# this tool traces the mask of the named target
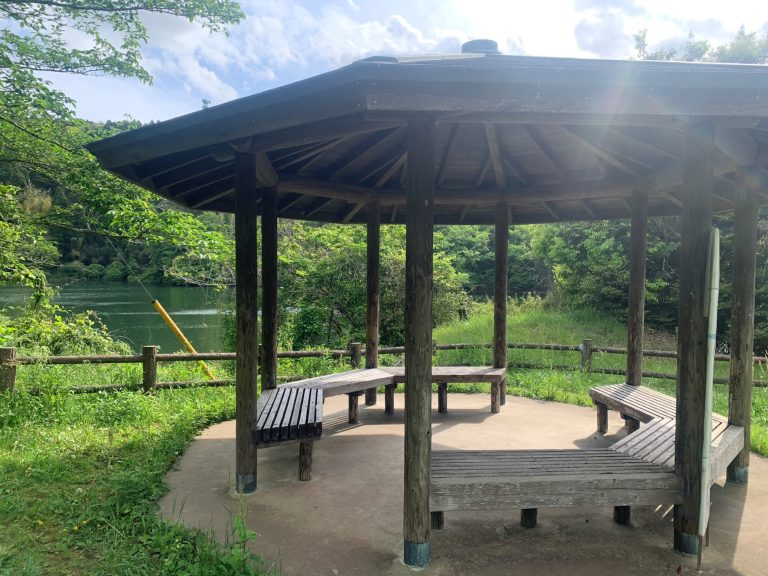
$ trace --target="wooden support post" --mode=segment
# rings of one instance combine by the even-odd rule
[[[748,480],[750,445],[750,427],[752,407],[753,365],[753,342],[755,299],[755,279],[758,201],[755,191],[762,188],[757,171],[753,169],[743,169],[738,172],[735,194],[734,237],[733,242],[733,275],[731,305],[731,317],[729,419],[730,424],[745,427],[745,447],[728,467],[727,476],[729,483],[746,484]]]
[[[142,365],[143,371],[142,388],[146,393],[155,389],[157,385],[157,346],[152,345],[142,347]]]
[[[431,529],[440,530],[444,528],[444,512],[440,511],[436,512],[431,512]]]
[[[385,387],[385,414],[394,414],[394,403],[395,397],[396,385],[389,385]]]
[[[358,422],[358,416],[359,394],[358,392],[348,393],[348,422],[353,424]]]
[[[362,357],[362,346],[360,342],[350,342],[348,345],[348,349],[350,353],[350,364],[353,369],[357,369],[360,368]]]
[[[257,447],[252,442],[252,432],[257,422],[258,342],[258,284],[257,261],[258,248],[257,235],[257,184],[255,159],[250,153],[235,153],[235,190],[236,202],[235,225],[236,261],[236,468],[235,489],[238,494],[247,494],[255,492],[257,485]]]
[[[703,442],[705,380],[707,349],[707,322],[703,314],[704,309],[706,266],[709,238],[712,223],[714,130],[711,122],[706,121],[688,127],[686,131],[682,194],[678,339],[677,394],[675,451],[676,468],[683,478],[683,503],[674,508],[674,548],[683,554],[696,555],[699,550],[698,528],[701,491],[701,458]]]
[[[536,526],[537,522],[537,508],[531,508],[527,509],[521,509],[521,525],[526,528],[532,528]]]
[[[404,561],[406,565],[418,567],[427,566],[430,558],[430,522],[429,499],[431,441],[432,295],[433,261],[433,213],[435,181],[435,121],[426,114],[420,113],[410,117],[407,129],[406,278],[405,341],[405,395],[404,490]]]
[[[630,434],[640,429],[640,421],[632,417],[628,416],[622,414],[622,418],[625,420],[625,424],[628,429],[627,433]]]
[[[438,413],[447,413],[447,400],[448,382],[438,382]]]
[[[608,409],[607,405],[599,402],[595,402],[597,410],[597,432],[603,434],[607,432],[608,426]]]
[[[17,351],[16,347],[5,347],[0,349],[0,393],[7,391],[13,392],[15,387],[16,375],[17,368],[15,362]]]
[[[493,364],[495,368],[507,368],[507,309],[508,287],[509,214],[508,205],[504,202],[500,202],[496,208],[495,235],[495,272],[494,295],[494,307]],[[506,387],[505,383],[499,386],[499,405],[504,405],[506,401]]]
[[[627,327],[627,374],[626,383],[633,385],[642,385],[644,326],[645,285],[646,269],[646,235],[647,213],[647,194],[636,190],[632,195],[630,255],[629,303]]]
[[[262,279],[263,283],[262,292],[262,358],[261,373],[262,391],[277,388],[277,335],[278,323],[277,319],[278,301],[278,234],[277,193],[275,188],[266,188],[261,191],[262,203],[261,229],[262,239]]]
[[[313,451],[314,442],[311,441],[307,442],[299,442],[299,481],[309,481],[311,478],[312,469]]]
[[[366,327],[366,348],[365,367],[369,369],[378,367],[380,295],[380,204],[378,200],[368,204],[367,225],[367,267],[366,271],[367,277],[366,286],[367,304]],[[366,391],[365,402],[366,406],[374,406],[377,401],[377,389],[370,389]]]
[[[581,355],[580,360],[580,366],[581,370],[587,372],[591,371],[592,367],[592,339],[583,339],[580,348]]]
[[[631,506],[615,506],[613,516],[614,522],[621,525],[629,526],[631,521]]]

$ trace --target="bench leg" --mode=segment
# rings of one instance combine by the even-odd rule
[[[607,433],[608,425],[608,406],[602,403],[595,402],[597,409],[597,432],[603,434]]]
[[[630,525],[631,511],[631,506],[615,506],[613,516],[614,522],[621,525]]]
[[[448,386],[447,382],[438,382],[438,413],[447,413],[447,394]]]
[[[506,379],[503,379],[500,384],[500,405],[503,406],[506,404]]]
[[[500,386],[498,382],[491,383],[491,413],[498,413],[500,410]]]
[[[640,429],[640,421],[627,415],[622,413],[621,416],[625,421],[625,424],[628,428],[628,433],[632,433]]]
[[[526,528],[532,528],[536,526],[537,522],[537,508],[532,508],[528,509],[521,509],[521,525]]]
[[[358,423],[358,393],[349,393],[348,396],[348,423]]]
[[[389,385],[385,387],[385,414],[394,414],[394,405],[396,385]]]
[[[365,406],[375,406],[377,402],[377,388],[372,388],[365,391]]]
[[[440,511],[435,512],[431,512],[431,529],[436,530],[440,530],[444,528],[444,512]]]
[[[299,442],[299,481],[309,481],[311,478],[312,467],[313,449],[314,442]]]

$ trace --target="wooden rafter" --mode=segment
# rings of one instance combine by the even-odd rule
[[[467,215],[472,206],[468,204],[463,206],[459,215],[459,219],[458,220],[459,224],[463,223]]]
[[[188,191],[180,195],[170,197],[175,201],[183,200],[190,205],[196,204],[209,195],[215,195],[224,190],[229,190],[234,189],[234,176],[231,175]]]
[[[543,201],[542,203],[546,209],[553,217],[556,221],[560,221],[563,219],[562,214],[552,202],[547,201]]]
[[[287,195],[280,195],[285,197],[280,199],[278,206],[278,215],[288,210],[294,206],[301,201],[304,197],[302,194],[298,193]]]
[[[563,182],[570,180],[568,168],[562,163],[553,149],[543,136],[537,127],[524,123],[523,127],[529,136],[549,162],[559,174],[560,178]]]
[[[489,154],[497,188],[502,189],[506,188],[506,176],[505,176],[496,128],[495,124],[484,123],[484,127]]]
[[[354,205],[346,211],[345,215],[341,218],[343,223],[349,223],[354,217],[367,203],[362,202]]]
[[[396,221],[398,206],[397,204],[393,204],[391,213],[390,222],[393,223]]]
[[[630,135],[625,132],[615,128],[607,128],[607,132],[625,139],[630,142],[635,146],[649,150],[665,156],[674,160],[679,161],[682,157],[682,155],[671,152],[653,144]]]
[[[407,160],[407,151],[403,151],[400,155],[391,165],[382,176],[378,179],[374,185],[374,187],[379,188],[383,186],[404,166]]]
[[[304,211],[304,216],[308,218],[312,216],[326,207],[337,200],[334,198],[316,198]]]
[[[193,179],[199,177],[204,177],[212,172],[224,170],[230,172],[233,170],[231,161],[224,165],[210,157],[206,157],[198,161],[181,167],[166,171],[149,179],[156,189],[161,189],[176,185]]]
[[[338,145],[346,139],[343,136],[326,142],[314,145],[310,150],[306,150],[295,155],[286,161],[276,159],[275,164],[279,164],[277,167],[278,170],[284,170],[299,163],[306,162],[301,168],[305,168],[320,157],[326,151]]]
[[[200,209],[216,201],[233,193],[235,188],[230,188],[204,197],[199,200],[190,204],[191,209]]]
[[[166,187],[167,192],[173,197],[182,198],[207,186],[226,179],[231,179],[233,175],[232,165],[224,165],[214,170],[201,174],[195,176],[181,183]]]
[[[358,143],[334,162],[324,168],[327,178],[331,180],[335,178],[348,167],[373,150],[383,141],[393,133],[396,129],[389,128],[368,134]]]
[[[445,176],[445,170],[450,156],[453,150],[456,135],[459,125],[457,124],[453,124],[450,129],[446,147],[436,174],[436,179],[438,186],[443,183]]]
[[[594,209],[594,205],[588,200],[582,200],[581,203],[585,210],[589,215],[590,217],[594,219],[598,219],[598,215]]]
[[[673,194],[671,190],[661,190],[657,193],[665,199],[673,204],[678,207],[682,207],[682,201]]]
[[[575,131],[571,127],[563,126],[563,128],[567,134],[571,136],[576,142],[609,165],[626,174],[631,176],[635,176],[638,174],[629,167],[615,158],[609,153],[586,138]]]

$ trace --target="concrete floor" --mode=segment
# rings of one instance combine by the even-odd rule
[[[402,563],[403,446],[403,395],[397,394],[395,416],[384,415],[382,397],[376,407],[360,408],[360,425],[346,424],[346,396],[326,400],[323,439],[315,444],[313,477],[310,482],[298,482],[297,445],[280,446],[258,451],[259,492],[247,499],[230,496],[234,469],[234,422],[225,422],[207,429],[191,444],[167,478],[170,491],[160,502],[162,516],[207,531],[224,542],[231,533],[233,519],[240,509],[245,513],[248,527],[260,535],[251,547],[285,575],[406,575],[414,572]],[[432,532],[430,566],[420,572],[426,575],[484,574],[553,575],[668,575],[695,573],[695,561],[673,553],[671,511],[638,506],[632,510],[632,527],[615,525],[610,508],[540,509],[538,527],[526,530],[519,525],[519,511],[447,512],[445,530]],[[606,447],[625,434],[621,419],[612,411],[608,436],[596,436],[594,409],[513,397],[509,397],[500,414],[490,414],[488,394],[465,395],[450,394],[447,414],[433,413],[433,449],[502,449]],[[768,461],[753,454],[749,487],[715,486],[712,491],[711,547],[705,549],[703,573],[722,575],[768,575]]]

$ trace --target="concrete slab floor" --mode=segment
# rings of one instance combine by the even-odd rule
[[[310,482],[298,482],[298,446],[293,444],[258,451],[258,493],[241,499],[230,496],[234,469],[234,421],[211,426],[193,442],[167,477],[170,492],[159,501],[162,516],[207,531],[223,542],[231,535],[232,522],[239,510],[246,515],[248,527],[260,535],[251,547],[285,575],[406,575],[415,572],[402,564],[403,440],[403,394],[396,395],[396,415],[384,415],[382,396],[375,407],[360,407],[360,425],[346,424],[346,396],[326,400],[323,438],[315,444],[313,476]],[[635,506],[630,527],[615,525],[610,508],[540,509],[538,525],[531,530],[520,527],[518,510],[446,513],[445,530],[431,532],[431,565],[420,572],[425,575],[485,574],[490,575],[668,575],[696,573],[694,560],[673,553],[671,510]],[[449,394],[448,414],[437,414],[434,395],[433,449],[505,449],[606,447],[626,433],[618,414],[611,412],[607,437],[595,434],[595,409],[510,397],[500,414],[490,414],[488,394]],[[711,547],[705,549],[703,573],[722,575],[768,575],[768,460],[752,455],[749,486],[712,487]]]

